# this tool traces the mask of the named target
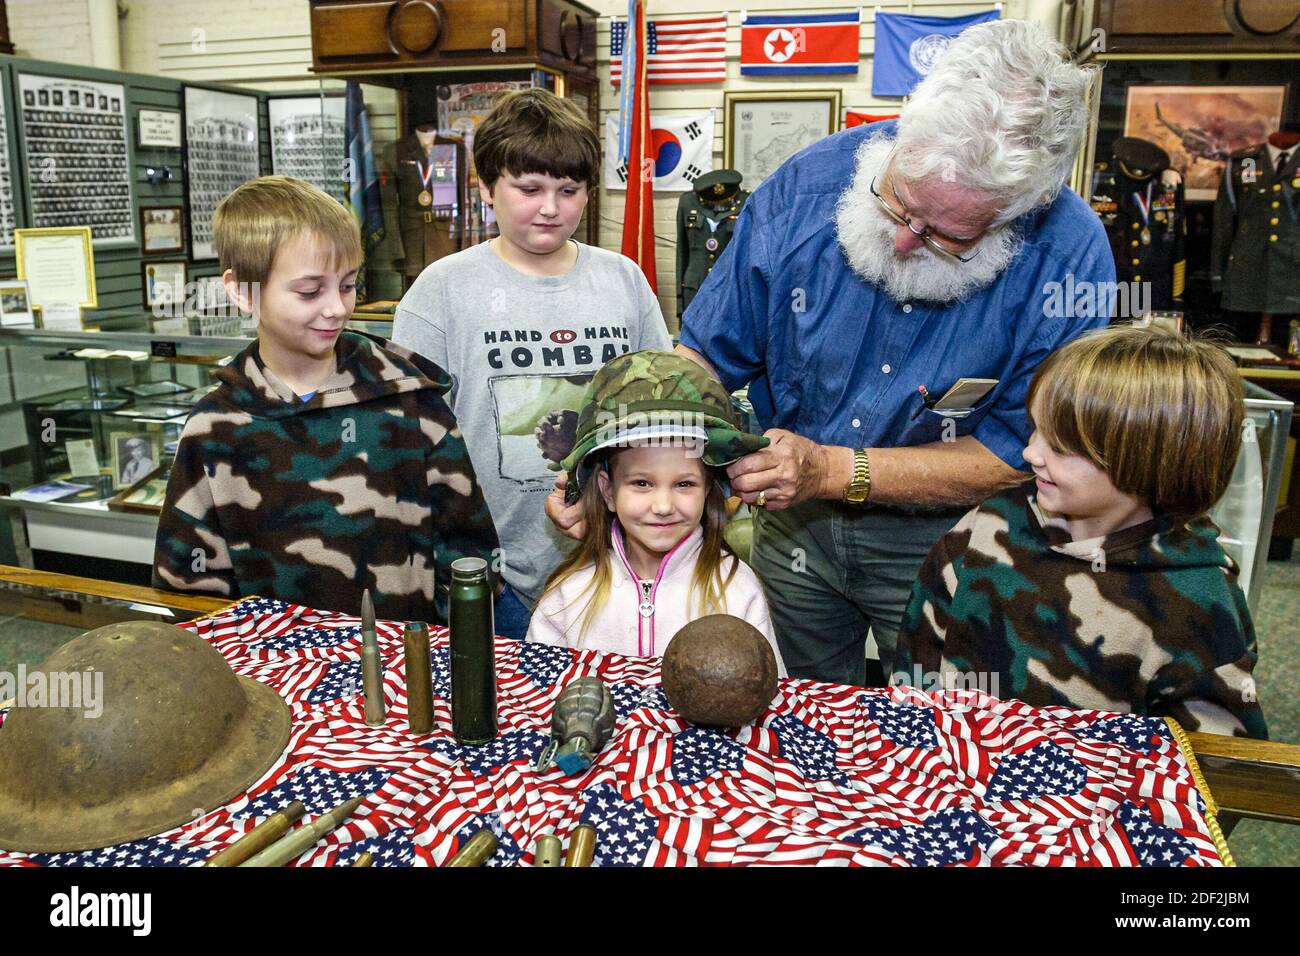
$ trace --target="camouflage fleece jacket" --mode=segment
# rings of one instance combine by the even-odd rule
[[[1038,510],[1032,483],[987,500],[969,513],[934,546],[923,566],[900,630],[894,682],[929,688],[944,686],[977,687],[1002,698],[1017,698],[1036,706],[1053,705],[1173,717],[1187,730],[1263,738],[1268,735],[1251,676],[1257,657],[1253,625],[1231,561],[1217,542],[1217,529],[1205,516],[1180,521],[1166,515],[1102,538],[1073,541],[1063,518]]]
[[[343,332],[336,346],[337,371],[305,402],[263,365],[255,342],[215,374],[221,385],[196,405],[183,428],[156,542],[154,582],[158,587],[236,597],[257,594],[330,610],[358,614],[363,588],[370,587],[379,618],[446,622],[450,562],[465,555],[491,559],[498,539],[456,422],[443,397],[451,385],[444,370],[410,351],[363,334]]]

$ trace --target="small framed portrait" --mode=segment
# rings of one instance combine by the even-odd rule
[[[185,261],[142,262],[142,272],[144,303],[146,307],[158,311],[174,306],[181,306],[185,301],[185,290],[187,279],[187,267]]]
[[[157,436],[145,433],[125,433],[113,432],[112,436],[114,488],[125,488],[133,486],[147,477],[157,469],[160,456],[160,450]]]
[[[33,328],[35,324],[27,280],[8,279],[0,281],[0,327],[22,327]]]
[[[177,253],[183,251],[184,245],[182,226],[182,205],[140,207],[141,231],[144,253]]]
[[[70,90],[68,94],[68,101],[70,106],[76,107],[80,107],[80,93],[76,90]]]
[[[62,107],[64,104],[64,93],[60,90],[54,90],[52,93],[52,105],[56,107]]]
[[[109,98],[105,95],[102,94],[98,96],[98,106],[100,110],[107,111],[109,107]]]

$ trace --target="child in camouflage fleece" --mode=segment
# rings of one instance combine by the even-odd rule
[[[451,384],[441,368],[405,349],[344,328],[353,309],[361,251],[358,227],[347,210],[318,188],[287,177],[264,177],[244,184],[224,199],[216,211],[214,235],[227,291],[240,307],[258,318],[258,339],[215,374],[220,386],[194,406],[182,433],[156,540],[155,586],[234,597],[257,594],[323,609],[356,613],[365,587],[371,589],[378,617],[445,621],[451,561],[465,555],[492,560],[498,539],[456,423],[443,397]]]
[[[969,513],[935,545],[922,568],[900,631],[894,681],[923,687],[973,686],[1030,703],[1173,717],[1188,730],[1264,738],[1268,735],[1251,676],[1258,655],[1252,621],[1236,577],[1237,568],[1217,542],[1218,531],[1204,514],[1226,491],[1243,436],[1242,386],[1231,358],[1218,347],[1165,332],[1119,325],[1080,337],[1052,354],[1038,369],[1027,396],[1035,430],[1023,455],[1035,472],[1035,481],[989,499]]]

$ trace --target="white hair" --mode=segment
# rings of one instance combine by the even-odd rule
[[[1005,223],[1055,198],[1068,176],[1086,128],[1088,87],[1093,69],[1074,65],[1065,48],[1035,22],[1006,19],[973,26],[952,41],[945,54],[914,91],[898,120],[897,165],[899,175],[911,183],[937,172],[946,180],[992,197],[1002,207],[993,225]]]

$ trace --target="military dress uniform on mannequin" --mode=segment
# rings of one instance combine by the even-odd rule
[[[418,123],[410,134],[395,143],[393,168],[397,186],[398,222],[404,260],[402,270],[409,284],[430,263],[460,250],[465,244],[465,222],[468,209],[466,183],[467,166],[464,142],[460,137],[436,132],[436,123],[426,121]],[[439,201],[440,188],[447,174],[454,174],[455,206]],[[439,160],[450,151],[454,156],[454,168],[439,167]]]
[[[1169,156],[1155,144],[1132,137],[1122,137],[1113,144],[1113,163],[1105,180],[1109,196],[1094,196],[1093,208],[1101,214],[1115,260],[1118,283],[1150,283],[1150,308],[1158,311],[1180,308],[1185,286],[1186,224],[1181,176],[1169,167]]]
[[[678,316],[681,316],[732,237],[738,216],[749,194],[739,186],[743,176],[735,170],[717,170],[698,177],[692,184],[692,191],[684,194],[679,201],[677,216],[677,259],[676,264]]]
[[[1234,152],[1228,159],[1215,204],[1211,257],[1212,288],[1222,291],[1223,309],[1262,315],[1257,342],[1270,342],[1273,317],[1287,318],[1300,312],[1300,165],[1300,144],[1292,134],[1276,133],[1263,143]],[[1287,322],[1278,323],[1285,332]]]

